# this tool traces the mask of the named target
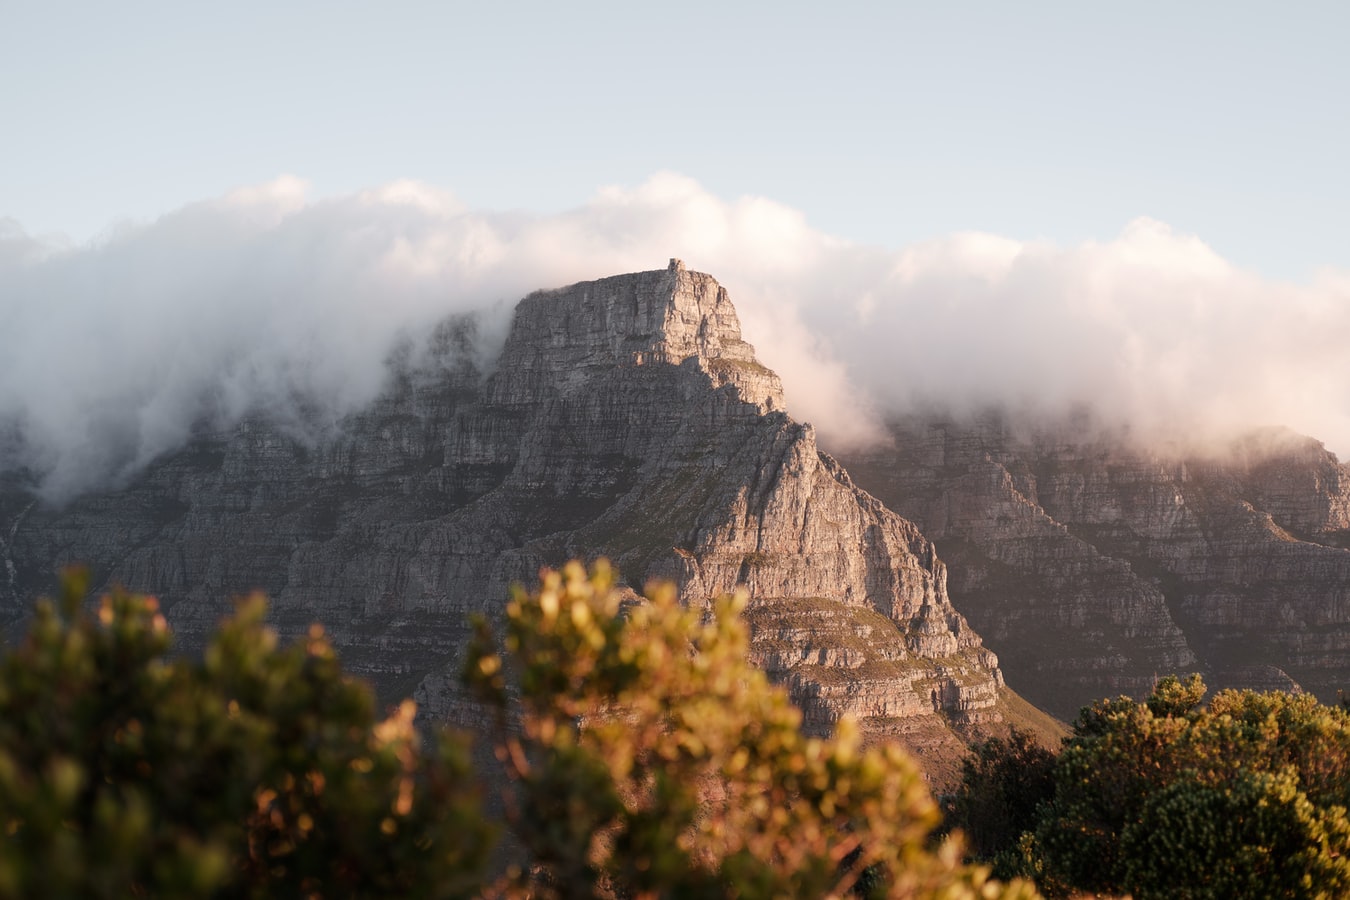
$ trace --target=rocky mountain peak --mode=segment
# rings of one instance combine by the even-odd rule
[[[673,580],[686,603],[697,606],[740,586],[750,593],[751,658],[789,689],[811,731],[824,732],[844,714],[855,716],[869,737],[903,739],[934,773],[952,775],[967,738],[1028,712],[1004,684],[999,664],[948,598],[946,569],[919,530],[860,489],[834,459],[818,450],[812,429],[785,414],[779,379],[755,359],[725,288],[674,259],[666,269],[610,277],[532,294],[519,303],[501,355],[491,375],[437,367],[396,386],[320,440],[306,443],[261,415],[232,429],[201,435],[182,451],[159,459],[123,488],[82,498],[62,509],[36,507],[21,487],[0,485],[1,580],[14,602],[0,605],[12,628],[23,615],[18,600],[49,590],[52,566],[77,559],[89,564],[96,585],[119,583],[156,594],[185,647],[197,646],[235,594],[257,588],[273,597],[273,619],[284,632],[302,633],[314,619],[324,623],[351,669],[369,676],[390,699],[414,691],[425,714],[472,728],[481,714],[457,688],[471,613],[497,614],[511,587],[571,558],[609,557],[634,589],[655,577]],[[467,337],[448,327],[446,342]]]
[[[499,367],[498,396],[504,400],[523,389],[534,396],[540,388],[567,391],[586,383],[593,371],[609,367],[663,364],[695,367],[709,377],[715,388],[731,385],[742,401],[755,405],[761,413],[783,409],[782,385],[777,375],[757,361],[753,347],[742,339],[739,320],[725,289],[709,274],[689,271],[681,260],[672,258],[666,269],[619,275],[532,294],[519,303]],[[525,374],[553,374],[553,385],[523,384],[510,373]]]

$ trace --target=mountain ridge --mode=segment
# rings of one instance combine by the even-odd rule
[[[87,561],[97,586],[117,582],[160,595],[168,618],[189,648],[211,628],[230,595],[258,587],[273,597],[273,618],[281,630],[298,632],[314,619],[323,621],[352,670],[372,678],[385,695],[415,692],[428,714],[472,722],[474,711],[456,691],[458,667],[471,613],[499,610],[512,582],[530,582],[539,568],[575,557],[609,556],[634,586],[650,578],[671,578],[692,606],[744,584],[751,594],[752,654],[804,707],[806,728],[824,731],[844,712],[858,717],[868,735],[899,737],[937,769],[950,770],[968,737],[1001,726],[1005,710],[1020,706],[1003,681],[997,659],[949,601],[945,567],[919,530],[858,489],[837,461],[817,449],[814,431],[784,413],[781,384],[744,342],[730,297],[714,279],[673,259],[668,267],[535,292],[518,303],[504,348],[491,372],[474,364],[471,320],[449,321],[438,331],[430,359],[401,366],[380,401],[313,439],[259,414],[232,428],[199,434],[188,447],[155,461],[123,488],[78,498],[62,509],[38,505],[15,477],[0,486],[0,532],[5,533],[11,631],[20,615],[17,600],[50,589],[50,567],[59,561]]]
[[[1090,697],[1123,693],[1141,697],[1164,673],[1200,671],[1212,688],[1308,689],[1330,703],[1350,677],[1350,553],[1346,552],[1350,472],[1320,442],[1282,430],[1255,431],[1219,451],[1147,450],[1062,428],[1026,434],[998,414],[964,420],[913,416],[892,421],[893,447],[844,457],[857,481],[932,537],[952,572],[952,593],[976,627],[997,646],[1012,680],[1035,703],[1067,719]]]

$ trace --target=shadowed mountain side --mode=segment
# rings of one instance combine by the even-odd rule
[[[399,366],[393,385],[377,404],[326,429],[288,427],[258,416],[227,433],[200,434],[187,449],[157,461],[121,490],[81,497],[60,511],[35,505],[14,477],[0,496],[4,603],[12,622],[27,598],[50,588],[52,566],[71,559],[89,563],[99,584],[118,582],[160,595],[172,623],[190,646],[217,620],[230,595],[257,588],[272,596],[277,624],[286,631],[323,621],[351,669],[371,677],[386,696],[415,691],[426,712],[472,725],[476,713],[455,688],[469,613],[500,611],[512,582],[532,582],[540,566],[607,554],[633,586],[657,577],[676,580],[685,602],[698,605],[743,583],[752,594],[753,655],[791,690],[812,730],[823,730],[843,712],[855,713],[871,735],[900,735],[938,772],[949,772],[966,736],[998,725],[1009,696],[996,661],[947,598],[945,568],[919,530],[858,489],[835,461],[817,450],[813,431],[784,414],[780,383],[741,339],[735,311],[718,282],[672,261],[669,269],[605,278],[523,299],[495,371],[482,373],[468,363],[473,321],[448,322],[437,335],[440,352],[427,364]]]
[[[1068,430],[1027,435],[996,416],[973,422],[914,417],[893,424],[894,448],[849,456],[846,464],[861,484],[925,531],[950,567],[952,594],[970,620],[998,651],[1013,683],[1033,702],[1066,719],[1095,697],[1125,693],[1142,696],[1163,673],[1201,671],[1210,687],[1288,688],[1298,685],[1331,702],[1350,679],[1350,552],[1346,552],[1350,474],[1319,442],[1279,430],[1255,433],[1215,456],[1138,452],[1123,442],[1075,437]]]

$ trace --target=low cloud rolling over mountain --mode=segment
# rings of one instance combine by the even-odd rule
[[[124,225],[85,247],[29,235],[13,220],[0,220],[0,469],[28,467],[55,499],[125,476],[186,440],[195,422],[227,424],[258,408],[292,420],[300,431],[323,427],[372,399],[385,383],[389,354],[401,340],[416,348],[435,322],[450,313],[482,312],[480,361],[488,366],[501,343],[514,301],[533,289],[663,266],[674,255],[726,285],[761,359],[783,376],[791,413],[817,425],[827,446],[845,447],[879,439],[884,413],[937,404],[961,412],[999,404],[1049,418],[1088,408],[1097,422],[1149,439],[1221,437],[1237,427],[1284,424],[1350,450],[1350,352],[1350,273],[1329,269],[1304,285],[1268,281],[1215,254],[1202,240],[1147,219],[1134,220],[1114,240],[1067,246],[981,234],[954,234],[896,250],[858,245],[812,229],[802,213],[761,197],[724,201],[679,175],[658,174],[636,188],[604,188],[585,207],[550,215],[465,209],[450,193],[409,181],[334,199],[308,199],[303,182],[288,177],[185,207],[148,224]]]

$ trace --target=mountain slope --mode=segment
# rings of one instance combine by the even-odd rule
[[[1125,441],[1079,437],[1066,429],[1034,433],[993,415],[974,421],[918,416],[893,423],[894,448],[849,456],[845,462],[861,484],[925,531],[950,567],[953,598],[999,653],[1013,683],[1032,701],[1064,718],[1095,697],[1125,692],[1141,696],[1161,674],[1201,670],[1211,687],[1289,688],[1299,685],[1330,702],[1350,678],[1350,552],[1346,552],[1350,474],[1318,441],[1284,432],[1258,432],[1215,455],[1133,450]]]
[[[652,577],[672,578],[692,605],[745,583],[752,595],[753,653],[770,672],[788,684],[814,730],[851,711],[872,734],[895,734],[946,766],[961,748],[958,733],[994,725],[1007,695],[996,660],[947,599],[945,568],[919,530],[858,489],[836,461],[818,451],[812,430],[785,415],[779,381],[743,342],[729,297],[715,280],[672,261],[671,267],[536,293],[521,301],[495,370],[481,373],[470,363],[473,322],[446,323],[430,360],[400,366],[389,392],[370,409],[324,429],[254,417],[228,432],[199,434],[189,447],[154,463],[127,486],[52,509],[35,504],[15,475],[0,494],[0,549],[8,575],[2,591],[12,621],[26,598],[49,587],[51,566],[72,559],[92,565],[96,583],[120,582],[161,595],[170,620],[191,646],[220,615],[229,595],[256,588],[271,594],[282,630],[300,630],[316,619],[327,625],[351,667],[372,677],[387,695],[414,690],[433,713],[468,720],[474,713],[453,688],[469,613],[499,610],[513,581],[530,582],[540,566],[604,554],[637,586]]]

